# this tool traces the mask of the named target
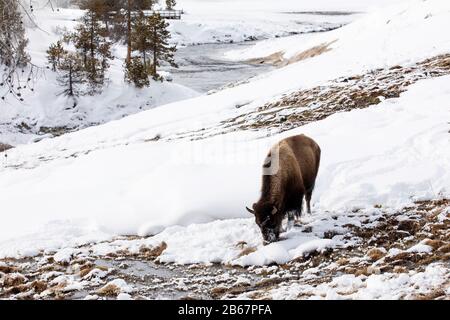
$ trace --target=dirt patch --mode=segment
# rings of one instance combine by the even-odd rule
[[[284,64],[284,65],[288,65],[297,62],[311,58],[318,56],[322,54],[331,50],[330,45],[337,41],[336,40],[316,46],[302,52],[287,60]]]
[[[337,41],[335,40],[330,42],[321,44],[308,49],[288,59],[284,58],[285,53],[281,51],[274,53],[264,57],[256,58],[245,61],[246,63],[255,64],[268,64],[276,66],[281,67],[297,62],[318,56],[322,54],[331,50],[330,45]]]
[[[265,57],[250,59],[244,62],[251,64],[269,64],[273,65],[278,66],[282,65],[285,61],[284,57],[284,52],[276,52],[274,53],[269,55]]]

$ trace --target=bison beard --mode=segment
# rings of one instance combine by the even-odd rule
[[[255,221],[261,230],[263,238],[265,244],[273,242],[279,239],[283,219],[287,214],[289,223],[292,227],[295,217],[299,218],[302,210],[303,197],[305,197],[309,214],[310,212],[310,202],[320,162],[320,148],[315,141],[304,135],[297,135],[283,140],[276,144],[271,150],[265,160],[263,166],[263,176],[261,196],[259,200],[251,208],[245,208],[255,216]],[[278,164],[278,168],[272,172],[267,170],[274,161]],[[279,158],[274,159],[274,155]]]

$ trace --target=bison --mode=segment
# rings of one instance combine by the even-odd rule
[[[292,225],[295,218],[301,217],[303,198],[305,196],[308,213],[311,213],[310,202],[316,179],[319,167],[321,151],[319,145],[312,139],[302,134],[283,139],[272,147],[264,162],[263,169],[262,187],[260,199],[252,205],[252,209],[246,208],[250,213],[254,214],[256,222],[262,233],[264,244],[270,243],[278,240],[283,220],[286,215],[288,216],[288,224]]]

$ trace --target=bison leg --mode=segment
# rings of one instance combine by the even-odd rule
[[[287,227],[287,231],[291,230],[294,226],[295,219],[296,213],[294,210],[291,210],[287,212],[288,220]]]
[[[295,211],[294,209],[295,214],[295,218],[298,222],[299,221],[302,213],[303,198],[303,194],[302,194],[299,199],[299,201],[297,205]]]
[[[308,191],[305,196],[307,209],[308,214],[311,214],[311,208],[310,204],[312,195],[312,190],[310,191]]]

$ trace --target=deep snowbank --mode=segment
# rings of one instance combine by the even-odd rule
[[[448,125],[445,121],[450,97],[450,76],[418,82],[399,99],[387,100],[376,107],[333,115],[326,119],[266,140],[262,143],[236,140],[233,135],[194,142],[144,143],[106,149],[75,158],[55,160],[30,170],[3,170],[0,184],[2,211],[6,213],[1,229],[1,240],[7,240],[27,232],[49,221],[54,221],[46,229],[48,236],[71,232],[67,225],[75,225],[74,230],[98,230],[101,236],[119,234],[151,234],[171,225],[197,223],[226,218],[248,217],[244,207],[256,199],[259,186],[260,163],[266,151],[264,147],[285,136],[300,133],[314,137],[322,147],[323,155],[319,178],[313,200],[315,211],[341,211],[378,205],[398,207],[416,199],[449,196],[450,154],[448,150]],[[11,254],[11,242],[2,242],[0,253]],[[37,249],[44,246],[35,239],[32,246]],[[259,235],[253,231],[254,242],[258,241]],[[222,157],[231,153],[229,161]],[[258,157],[247,155],[256,153]],[[32,249],[27,242],[27,250]]]
[[[418,198],[449,196],[450,153],[448,149],[448,109],[450,76],[418,82],[399,98],[388,100],[372,108],[334,115],[324,120],[270,138],[256,139],[266,136],[267,132],[240,132],[193,142],[186,140],[164,140],[186,130],[197,130],[257,107],[290,90],[319,84],[339,76],[356,74],[369,69],[408,62],[450,51],[450,35],[439,31],[450,23],[450,5],[442,0],[408,2],[401,13],[387,9],[336,32],[338,40],[332,50],[320,56],[297,63],[252,80],[248,83],[210,95],[167,105],[97,127],[9,151],[8,159],[0,169],[0,197],[2,221],[0,228],[0,255],[10,255],[66,245],[123,234],[150,234],[176,224],[202,223],[219,219],[249,217],[244,208],[258,197],[260,165],[270,145],[285,136],[302,132],[316,139],[323,149],[323,160],[313,201],[316,212],[345,210],[376,205],[399,206]],[[297,239],[283,256],[289,259],[305,243]],[[407,33],[423,35],[411,41],[402,41]],[[249,240],[260,241],[258,234],[253,232]],[[264,255],[259,261],[271,260]],[[236,104],[247,106],[236,109]]]

